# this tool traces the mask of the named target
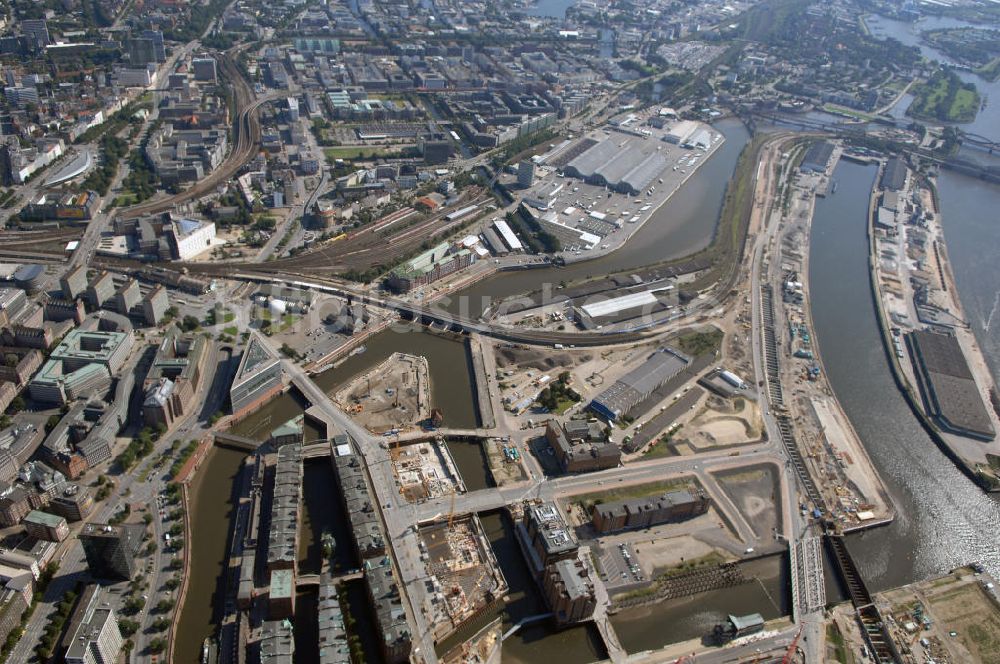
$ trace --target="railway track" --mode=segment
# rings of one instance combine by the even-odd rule
[[[252,159],[260,142],[261,130],[257,109],[263,104],[279,97],[273,94],[256,100],[252,89],[230,54],[222,54],[219,59],[220,69],[225,79],[231,83],[234,103],[233,137],[234,143],[230,154],[222,164],[206,177],[182,192],[162,199],[129,207],[119,212],[119,218],[130,219],[168,211],[179,205],[205,196],[230,179],[248,162]]]

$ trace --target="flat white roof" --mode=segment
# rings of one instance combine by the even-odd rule
[[[504,219],[499,219],[493,223],[497,230],[501,235],[503,240],[512,251],[522,250],[523,246],[517,237]]]
[[[584,305],[581,308],[587,315],[593,318],[611,315],[621,311],[641,306],[658,303],[652,291],[642,291],[611,299]]]

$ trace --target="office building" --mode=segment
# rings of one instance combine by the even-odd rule
[[[142,542],[142,528],[135,530],[130,526],[88,523],[84,527],[79,536],[91,574],[96,579],[131,579],[137,568],[135,557]]]
[[[215,83],[217,80],[217,64],[215,59],[211,57],[201,57],[192,59],[192,67],[195,81],[199,81]]]
[[[517,171],[517,183],[520,188],[526,189],[532,186],[534,180],[535,170],[535,164],[529,160],[524,160],[519,163]]]
[[[60,516],[37,510],[33,510],[24,517],[23,524],[28,535],[43,540],[54,542],[60,542],[66,539],[69,533],[66,519]]]
[[[561,560],[575,558],[579,549],[578,543],[571,529],[567,524],[555,503],[550,502],[529,506],[525,511],[521,526],[526,537],[532,570],[537,574],[549,564]]]
[[[51,42],[46,20],[42,19],[26,19],[21,21],[21,30],[23,34],[31,39],[32,47],[41,48],[50,44]]]
[[[64,276],[60,278],[60,286],[64,300],[72,301],[79,297],[86,291],[88,284],[86,266],[80,265],[67,272]]]
[[[62,486],[62,491],[51,499],[48,509],[71,522],[81,521],[91,514],[94,506],[94,498],[89,490],[76,484],[67,483]]]
[[[95,309],[101,307],[115,295],[115,288],[112,276],[107,271],[103,271],[95,276],[86,289],[86,294],[89,304]]]
[[[156,284],[141,301],[144,321],[147,326],[156,326],[161,322],[170,306],[169,298],[166,290],[162,285]]]
[[[230,390],[230,398],[234,417],[238,418],[251,412],[280,391],[282,387],[280,361],[261,340],[255,332],[251,332],[245,347]]]
[[[131,310],[141,302],[141,294],[138,281],[131,277],[115,294],[114,302],[115,310],[124,316],[128,316]]]
[[[28,311],[28,300],[24,290],[14,288],[0,288],[0,325],[7,326],[17,323],[23,318]]]
[[[689,358],[671,348],[663,347],[654,352],[642,365],[624,375],[589,403],[590,409],[610,421],[614,421],[626,414],[633,408],[649,397],[654,391],[683,370],[689,364]]]
[[[207,357],[207,342],[203,335],[181,334],[176,327],[171,326],[158,348],[151,367],[145,380],[146,399],[143,406],[143,416],[147,425],[155,428],[159,424],[170,427],[175,418],[190,414],[201,379]]]
[[[109,388],[112,377],[118,374],[130,354],[134,344],[134,338],[131,332],[90,332],[76,329],[69,332],[50,354],[49,359],[28,385],[32,398],[42,402],[62,404],[82,396],[91,396]]]
[[[114,611],[106,605],[99,586],[91,585],[85,589],[70,620],[63,643],[66,649],[64,659],[67,664],[113,664],[118,661],[124,642]]]

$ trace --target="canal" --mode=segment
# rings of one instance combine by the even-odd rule
[[[1000,573],[1000,554],[996,525],[1000,520],[1000,508],[995,498],[986,495],[948,460],[919,424],[894,382],[878,329],[868,268],[867,207],[877,168],[841,161],[834,174],[840,185],[835,193],[817,201],[810,252],[809,285],[816,338],[832,387],[883,478],[898,512],[893,524],[848,538],[849,546],[868,583],[877,590],[912,582],[972,561],[981,561],[994,573]],[[952,250],[953,263],[960,264],[959,256]]]
[[[210,451],[190,486],[188,510],[192,532],[188,535],[190,551],[186,596],[177,622],[173,662],[200,662],[203,641],[214,634],[220,611],[217,605],[222,577],[221,573],[227,553],[234,481],[246,455],[238,451],[215,447]]]
[[[726,622],[728,615],[741,615],[759,613],[768,620],[791,614],[791,589],[786,555],[774,555],[740,564],[746,577],[753,580],[735,587],[709,591],[690,596],[625,610],[612,617],[611,621],[623,647],[630,653],[661,648],[669,644],[687,640],[702,639],[707,644],[715,626]]]
[[[520,664],[558,661],[562,664],[583,664],[603,659],[607,655],[600,637],[594,625],[581,626],[554,632],[544,622],[523,628],[503,642],[502,658],[504,663],[512,662]],[[500,512],[488,512],[479,516],[510,589],[503,616],[503,631],[522,619],[549,611],[523,558],[510,517]]]

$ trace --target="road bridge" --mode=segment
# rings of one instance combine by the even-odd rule
[[[885,141],[895,150],[909,153],[939,164],[943,168],[995,183],[1000,183],[1000,167],[983,165],[970,160],[952,156],[944,157],[932,151],[911,144],[892,141]],[[819,120],[770,112],[753,111],[746,115],[751,127],[755,118],[810,131],[819,131],[831,133],[840,137],[860,139],[868,137],[864,124],[856,125],[826,122]],[[1000,150],[1000,144],[993,143],[983,137],[973,134],[962,133],[962,142],[987,151],[992,154],[994,150]],[[900,126],[897,122],[880,121],[877,123],[891,126]]]
[[[260,441],[234,434],[227,432],[223,432],[219,431],[214,433],[214,444],[218,446],[252,453],[257,451],[263,443]]]

